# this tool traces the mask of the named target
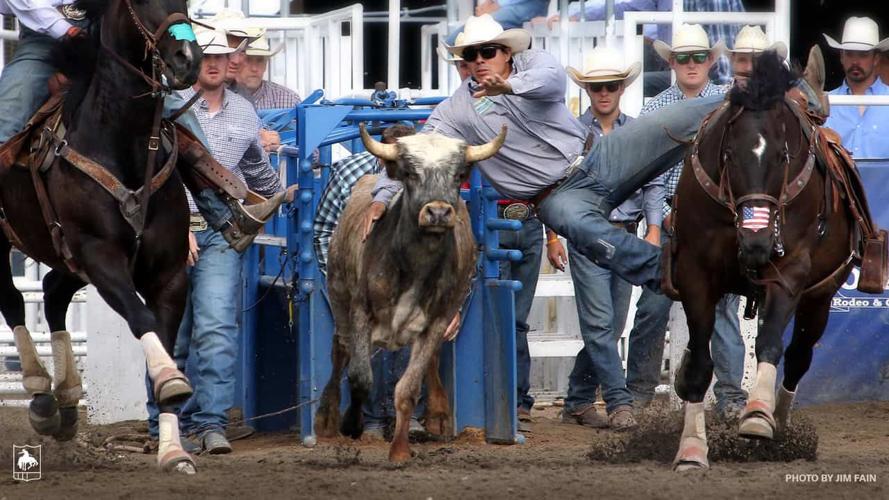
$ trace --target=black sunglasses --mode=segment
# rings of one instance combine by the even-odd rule
[[[692,60],[697,64],[702,64],[706,62],[709,56],[709,52],[697,52],[693,53],[678,53],[673,55],[673,59],[675,60],[677,64],[684,65],[688,64]]]
[[[476,60],[479,54],[480,54],[483,59],[488,60],[496,57],[497,51],[503,49],[503,47],[499,45],[484,45],[486,46],[474,47],[468,47],[462,51],[462,58],[468,62],[472,62]]]
[[[617,92],[621,86],[621,82],[617,81],[613,81],[609,82],[603,82],[589,83],[587,84],[588,88],[591,92],[596,93],[601,92],[603,88],[612,93]]]

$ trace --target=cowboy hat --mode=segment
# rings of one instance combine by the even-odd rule
[[[729,49],[728,52],[735,53],[745,53],[758,54],[767,51],[774,51],[783,59],[787,58],[788,51],[786,45],[780,41],[770,44],[767,36],[759,26],[744,25],[738,33],[735,40],[733,49]]]
[[[637,61],[625,68],[621,54],[615,49],[604,47],[596,47],[585,57],[582,72],[570,66],[566,68],[569,76],[579,87],[585,87],[587,83],[618,81],[623,81],[628,86],[637,78],[641,70],[641,63]]]
[[[526,50],[530,46],[531,40],[530,33],[523,29],[515,29],[503,30],[502,26],[498,23],[488,14],[480,16],[471,16],[465,24],[463,32],[464,36],[462,40],[456,39],[454,46],[444,45],[451,54],[461,56],[465,48],[489,43],[502,45],[510,48],[513,54]]]
[[[215,29],[224,31],[228,35],[246,39],[250,44],[265,33],[265,28],[250,27],[247,23],[247,18],[242,12],[234,9],[223,8],[206,22]]]
[[[263,33],[262,35],[252,42],[249,43],[246,48],[245,53],[248,56],[271,57],[278,53],[283,47],[283,43],[279,43],[273,48],[272,48],[269,40],[267,34]]]
[[[856,17],[852,16],[845,22],[842,37],[842,43],[838,42],[827,34],[823,34],[829,46],[835,49],[854,51],[867,51],[876,50],[880,48],[885,48],[888,39],[879,40],[879,29],[877,23],[869,17]]]
[[[683,24],[678,31],[674,33],[672,41],[673,47],[660,40],[656,40],[653,45],[656,51],[664,60],[669,61],[673,53],[708,51],[715,57],[719,57],[725,49],[725,43],[721,40],[711,47],[707,33],[700,24]]]
[[[457,55],[451,55],[448,53],[446,44],[442,43],[436,48],[437,55],[443,60],[450,63],[455,62],[463,61],[463,58]],[[463,32],[459,32],[455,39],[455,45],[459,45],[463,43],[464,36]]]
[[[222,55],[234,53],[242,50],[246,44],[246,40],[242,40],[241,44],[235,48],[230,47],[227,41],[226,32],[219,30],[212,30],[204,29],[196,33],[196,41],[201,46],[203,54],[210,55]]]

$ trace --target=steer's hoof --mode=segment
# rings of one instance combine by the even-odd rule
[[[774,436],[774,426],[767,419],[757,415],[744,418],[741,422],[739,428],[739,432],[740,436],[751,439],[758,439],[771,440]]]
[[[426,416],[424,428],[430,434],[441,437],[451,437],[453,434],[453,430],[451,418],[448,414],[437,414],[433,415],[431,414]]]
[[[58,431],[52,434],[53,438],[57,441],[69,441],[75,437],[78,427],[78,411],[76,406],[69,406],[59,408],[60,424]]]
[[[29,406],[29,420],[33,429],[39,434],[44,435],[53,435],[59,431],[61,424],[61,419],[58,404],[54,396],[50,393],[42,393],[34,395]]]
[[[403,447],[394,445],[390,447],[389,456],[389,461],[393,463],[404,463],[408,461],[412,458],[411,453],[409,447],[405,446]]]

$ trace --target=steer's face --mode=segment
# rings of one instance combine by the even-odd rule
[[[404,186],[403,199],[403,209],[416,215],[420,229],[428,233],[443,233],[453,228],[457,219],[456,207],[460,198],[459,192],[461,184],[467,180],[470,172],[470,167],[466,162],[465,154],[466,146],[464,142],[435,134],[422,134],[399,138],[397,144],[399,155],[395,161],[386,163],[387,172],[390,177],[402,181]]]

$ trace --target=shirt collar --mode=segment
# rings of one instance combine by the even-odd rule
[[[867,87],[865,94],[870,95],[879,94],[878,90],[884,85],[881,81],[880,77],[877,76],[871,86]],[[840,91],[842,94],[849,95],[851,94],[851,90],[845,78],[842,84],[840,87]]]
[[[583,116],[588,116],[591,120],[591,125],[598,130],[602,128],[597,117],[592,113],[592,107],[588,107],[586,111]],[[614,127],[616,128],[622,126],[626,123],[628,117],[623,112],[619,112],[619,117],[615,120]]]
[[[712,89],[717,86],[711,81],[708,81],[705,86],[701,89],[697,95],[697,97],[702,97],[710,95]],[[685,99],[687,98],[683,91],[679,88],[678,84],[673,84],[669,90],[675,95],[673,96],[681,99]]]
[[[223,88],[223,101],[221,110],[225,110],[229,104],[232,91],[227,87],[227,86]],[[196,103],[199,108],[205,111],[208,111],[209,107],[208,103],[204,97],[200,97]],[[183,91],[182,90],[183,96],[186,100],[192,97],[196,91],[192,87]]]

